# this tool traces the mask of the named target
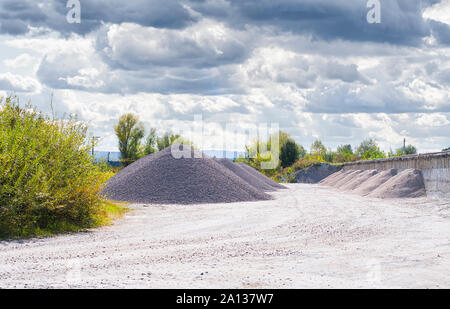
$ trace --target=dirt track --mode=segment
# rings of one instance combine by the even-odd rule
[[[400,200],[381,200],[349,195],[316,185],[291,184],[288,189],[272,193],[277,200],[243,203],[207,205],[173,206],[135,206],[136,210],[112,226],[83,233],[36,240],[0,242],[0,287],[60,288],[64,287],[129,288],[244,288],[361,287],[450,288],[450,202],[422,199]]]

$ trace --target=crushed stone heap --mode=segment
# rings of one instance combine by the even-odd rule
[[[176,159],[171,152],[172,146],[157,153],[149,155],[135,162],[123,169],[107,181],[106,185],[102,192],[105,197],[112,200],[129,202],[133,203],[172,204],[224,203],[247,201],[270,200],[271,196],[254,187],[220,163],[198,151],[186,145],[174,145],[185,153],[190,153],[191,156]]]

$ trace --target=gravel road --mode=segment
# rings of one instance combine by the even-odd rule
[[[361,288],[365,287],[408,288],[450,288],[450,201],[428,199],[382,200],[345,194],[323,186],[302,184],[290,184],[287,189],[271,193],[276,199],[267,201],[206,205],[133,205],[134,210],[111,226],[82,233],[32,240],[0,242],[0,288],[8,288],[197,288]]]

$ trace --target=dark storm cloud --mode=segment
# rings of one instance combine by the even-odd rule
[[[1,6],[2,10],[0,16],[7,20],[14,20],[29,21],[33,23],[44,22],[46,21],[47,17],[42,11],[36,2],[37,1],[23,0],[4,0]]]
[[[447,24],[432,20],[430,20],[429,23],[431,27],[433,35],[440,44],[446,45],[450,45],[450,26]]]
[[[21,1],[5,0],[0,6],[0,33],[4,33],[14,35],[24,34],[24,33],[28,32],[28,25],[35,24],[41,24],[46,22],[47,17],[41,10],[37,5],[36,1]]]
[[[432,30],[442,44],[448,44],[450,31],[448,25],[433,22],[428,24],[422,17],[422,13],[425,8],[439,1],[436,0],[403,0],[381,1],[381,24],[369,24],[366,19],[368,9],[366,0],[331,1],[327,0],[257,0],[180,0],[136,0],[132,1],[114,0],[99,0],[81,1],[82,24],[69,24],[64,20],[69,9],[66,8],[67,0],[5,0],[0,6],[1,33],[22,34],[28,31],[27,26],[38,27],[47,27],[64,34],[74,33],[85,34],[98,28],[102,22],[116,24],[127,22],[159,28],[182,29],[197,21],[200,17],[189,11],[189,7],[204,16],[223,21],[233,27],[244,28],[249,25],[268,26],[277,30],[310,35],[315,38],[327,40],[340,39],[355,41],[387,42],[394,44],[419,45],[422,38],[428,36]]]
[[[86,34],[96,29],[103,23],[111,23],[116,24],[127,22],[159,28],[167,28],[176,29],[183,28],[195,21],[186,7],[184,7],[180,1],[170,0],[135,0],[131,1],[113,0],[100,0],[80,1],[81,5],[81,24],[69,24],[66,20],[66,16],[70,9],[66,7],[67,0],[5,0],[0,6],[0,22],[2,26],[0,29],[1,33],[16,34],[23,34],[28,32],[27,26],[38,27],[46,27],[66,35],[71,33]]]
[[[327,0],[281,0],[277,1],[267,0],[254,1],[250,0],[191,0],[194,9],[205,15],[220,19],[235,27],[244,27],[248,25],[271,26],[279,30],[302,34],[309,34],[318,39],[330,40],[339,39],[358,41],[386,42],[394,44],[419,45],[422,38],[430,35],[430,27],[422,17],[423,9],[439,1],[403,0],[381,1],[381,24],[369,24],[366,19],[368,9],[366,0],[331,1]]]
[[[181,3],[183,2],[172,0],[135,0],[131,1],[115,0],[98,0],[83,3],[85,13],[84,17],[90,20],[101,20],[110,23],[117,23],[129,22],[136,23],[143,26],[149,26],[159,28],[170,28],[175,29],[184,28],[196,20]]]
[[[0,32],[3,33],[13,35],[19,35],[28,32],[28,27],[27,23],[24,22],[19,20],[5,20],[3,19],[0,23]]]

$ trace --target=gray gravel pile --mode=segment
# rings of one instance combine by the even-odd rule
[[[220,158],[215,160],[246,181],[248,183],[254,187],[261,190],[266,191],[275,191],[274,187],[267,183],[260,177],[250,172],[246,169],[238,164],[234,163],[230,160],[225,158]]]
[[[346,184],[350,181],[359,176],[363,171],[361,170],[357,170],[353,171],[349,171],[344,173],[343,177],[336,178],[333,182],[329,183],[328,185],[336,188],[340,188],[342,186]]]
[[[319,184],[324,185],[330,185],[335,182],[341,179],[346,176],[349,172],[349,171],[340,170],[340,171],[333,174],[319,182]]]
[[[157,153],[144,157],[125,168],[109,179],[102,193],[109,199],[134,203],[177,204],[220,203],[247,201],[270,200],[271,196],[252,186],[228,169],[213,159],[187,146],[180,147],[188,147],[192,154],[192,158],[183,158],[177,159],[172,156],[171,146]]]
[[[388,169],[390,170],[380,171],[379,173],[368,179],[363,183],[356,188],[351,191],[351,193],[360,195],[364,196],[370,194],[384,183],[390,179],[394,176],[397,175],[398,171],[397,169]]]
[[[382,184],[376,189],[374,191],[367,195],[368,197],[383,198],[414,198],[426,196],[426,193],[424,181],[422,173],[420,170],[412,169],[407,169],[400,172]]]
[[[342,166],[339,166],[322,163],[322,164],[306,168],[299,171],[294,174],[295,179],[294,183],[309,183],[313,184],[318,183],[329,176],[341,170]]]
[[[341,171],[332,175],[320,182],[321,185],[325,185],[333,187],[349,193],[376,198],[413,198],[426,196],[425,186],[423,176],[421,170],[407,169],[399,172],[395,169],[385,171],[369,170],[357,170]]]
[[[255,169],[244,163],[240,162],[239,163],[235,163],[246,170],[251,174],[256,176],[257,177],[262,181],[271,186],[275,189],[286,189],[286,187],[276,182],[263,174],[259,172]]]
[[[355,189],[372,177],[376,175],[379,172],[376,170],[366,170],[359,174],[358,176],[344,184],[339,187],[340,190],[346,191],[350,191]]]

